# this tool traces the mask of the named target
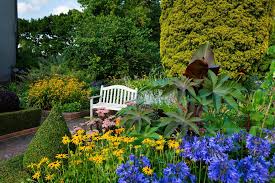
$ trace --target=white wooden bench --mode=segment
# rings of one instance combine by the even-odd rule
[[[101,85],[100,94],[101,95],[91,97],[90,102],[90,117],[92,120],[93,114],[93,109],[104,108],[110,110],[118,111],[122,109],[123,108],[127,107],[127,102],[134,101],[137,99],[137,89],[132,89],[122,85],[114,85],[106,87],[102,86]],[[95,104],[94,105],[94,100],[95,98],[99,98],[99,102]]]

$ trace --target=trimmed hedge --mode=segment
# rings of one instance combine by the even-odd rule
[[[16,132],[22,130],[31,128],[36,127],[40,125],[41,117],[41,110],[39,109],[29,109],[25,110],[19,110],[21,111],[10,112],[0,113],[0,135],[4,135],[10,133]]]
[[[52,160],[53,160],[56,154],[61,153],[67,153],[67,145],[62,144],[62,138],[66,135],[70,137],[71,135],[67,125],[62,114],[60,110],[55,107],[54,107],[47,118],[42,124],[39,128],[34,137],[30,143],[24,155],[23,161],[23,165],[25,169],[30,163],[36,163],[40,161],[43,157],[47,157]]]
[[[272,26],[272,10],[274,7],[274,0],[210,0],[206,1],[200,0],[165,0],[161,1],[162,13],[160,20],[161,24],[161,30],[160,51],[163,65],[167,68],[167,75],[173,75],[182,74],[191,58],[194,51],[201,45],[207,41],[209,41],[214,51],[217,65],[221,66],[224,72],[235,78],[245,74],[268,70],[269,64],[263,64],[261,58],[268,48],[270,34]]]

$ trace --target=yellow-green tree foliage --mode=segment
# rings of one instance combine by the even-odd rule
[[[170,75],[182,74],[192,56],[193,51],[197,49],[199,45],[209,41],[214,51],[216,63],[221,66],[223,71],[228,72],[231,77],[237,77],[241,74],[253,73],[260,69],[264,70],[267,66],[261,65],[261,58],[268,47],[270,34],[272,25],[272,11],[274,0],[161,0],[162,14],[160,19],[161,25],[161,30],[160,51],[163,65],[167,68],[167,74]]]

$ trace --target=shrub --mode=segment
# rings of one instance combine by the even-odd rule
[[[6,91],[0,91],[0,113],[3,112],[9,112],[19,110],[19,104],[20,102],[18,97],[14,92]]]
[[[41,117],[41,110],[39,109],[26,109],[28,110],[24,110],[12,112],[0,113],[0,135],[2,135],[18,131],[30,128],[36,127],[40,125]]]
[[[19,183],[24,182],[24,178],[25,180],[28,176],[28,174],[27,172],[23,170],[23,155],[19,155],[5,161],[0,161],[0,182],[3,183]]]
[[[76,78],[70,77],[52,76],[52,77],[45,79],[39,80],[30,86],[30,88],[28,98],[29,103],[31,106],[35,106],[39,107],[43,109],[51,109],[54,104],[60,104],[62,105],[66,103],[71,103],[75,102],[84,103],[89,101],[88,98],[90,95],[90,90],[86,88],[86,83],[78,81]]]
[[[23,163],[24,167],[25,167],[30,164],[30,163],[39,161],[40,159],[44,157],[48,157],[50,159],[54,158],[56,153],[63,153],[67,152],[67,146],[60,144],[62,137],[66,135],[70,137],[70,133],[66,123],[59,109],[55,108],[53,108],[48,117],[42,124],[35,135],[28,147],[25,154],[23,159]]]
[[[244,74],[268,69],[268,65],[263,65],[261,61],[261,57],[268,47],[268,43],[270,34],[272,17],[271,12],[273,0],[262,0],[258,1],[254,0],[249,1],[241,0],[235,0],[231,1],[227,0],[207,1],[198,0],[190,1],[177,0],[173,1],[167,0],[162,1],[161,30],[160,50],[163,64],[167,69],[167,73],[170,75],[182,74],[191,57],[194,50],[200,45],[208,41],[211,43],[215,53],[217,64],[223,66],[224,71],[229,73],[231,77],[237,77]]]

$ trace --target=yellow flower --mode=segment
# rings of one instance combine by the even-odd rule
[[[134,142],[136,139],[135,137],[124,137],[123,142],[128,143]]]
[[[155,140],[154,140],[147,138],[143,140],[142,143],[142,144],[152,147],[154,147],[156,143]]]
[[[65,144],[69,144],[70,142],[70,138],[66,135],[67,136],[62,137],[62,143]]]
[[[52,181],[54,177],[54,174],[50,175],[51,174],[47,174],[45,178],[47,181]]]
[[[143,167],[142,171],[147,175],[151,176],[153,173],[153,171],[150,167],[146,166],[147,167]]]
[[[74,135],[73,135],[72,139],[72,143],[76,144],[74,145],[79,145],[82,141],[82,136],[81,136],[77,134],[76,134]]]
[[[77,130],[77,134],[80,136],[84,134],[85,132],[85,130],[81,129],[79,130]]]
[[[174,140],[169,140],[168,143],[168,147],[171,149],[178,149],[180,145],[179,142],[178,142]]]
[[[96,164],[100,164],[104,161],[104,157],[101,155],[97,155],[93,157],[88,158],[90,159],[88,160],[95,162]]]
[[[39,171],[35,173],[32,177],[32,178],[37,180],[41,177],[41,173]]]
[[[115,151],[114,150],[113,155],[116,155],[114,156],[119,157],[123,155],[124,151],[123,149],[120,149]]]
[[[115,122],[116,126],[119,126],[121,121],[121,118],[119,117],[115,119]]]
[[[40,161],[39,163],[42,164],[48,162],[50,160],[46,157],[43,157]]]
[[[164,147],[163,145],[159,145],[155,147],[157,151],[158,150],[161,151],[165,148]]]
[[[123,128],[117,128],[119,129],[115,129],[115,133],[119,135],[126,130]]]
[[[61,166],[61,162],[60,161],[57,161],[53,162],[49,164],[48,165],[49,168],[52,169],[57,169]]]
[[[55,157],[58,159],[64,159],[68,158],[68,154],[57,154]]]

